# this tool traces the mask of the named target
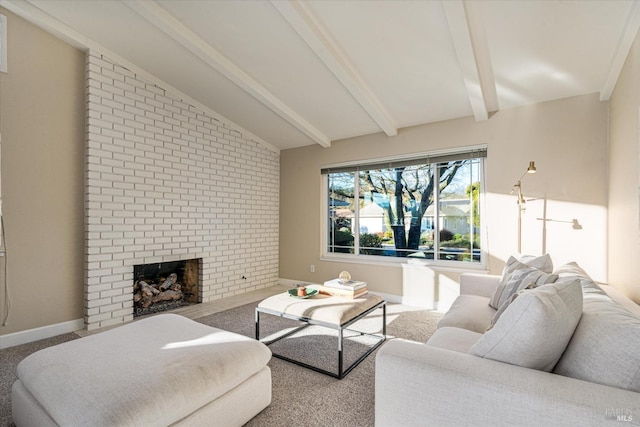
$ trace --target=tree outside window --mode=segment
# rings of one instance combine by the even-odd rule
[[[355,167],[351,171],[327,172],[328,186],[328,253],[344,253],[362,256],[410,257],[448,261],[480,262],[480,202],[482,161],[484,157],[469,158],[432,162],[397,162],[385,168],[366,165]]]

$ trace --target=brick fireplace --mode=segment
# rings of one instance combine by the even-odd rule
[[[200,301],[205,302],[276,284],[278,274],[279,153],[214,114],[173,95],[168,91],[94,51],[87,52],[86,81],[87,85],[86,216],[85,324],[88,331],[133,320],[133,282],[135,265],[170,262],[187,259],[201,259],[199,293]]]

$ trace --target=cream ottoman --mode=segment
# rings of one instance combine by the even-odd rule
[[[12,416],[16,426],[122,426],[217,425],[224,426],[243,425],[271,403],[271,373],[267,364],[272,354],[265,345],[251,338],[207,326],[175,314],[163,314],[141,320],[107,331],[41,350],[25,358],[17,367],[18,378],[12,388]]]

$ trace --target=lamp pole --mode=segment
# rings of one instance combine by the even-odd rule
[[[523,195],[521,182],[527,174],[533,174],[537,171],[534,161],[530,161],[529,166],[514,186],[511,192],[513,195],[513,191],[517,189],[518,218],[518,239],[517,244],[518,248],[518,252],[521,253],[522,247],[521,243],[522,239],[522,214],[526,207],[526,201]]]

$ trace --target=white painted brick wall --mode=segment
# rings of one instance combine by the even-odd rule
[[[171,95],[161,88],[144,80],[94,51],[87,54],[86,80],[87,84],[86,211],[86,258],[85,322],[88,330],[121,323],[133,319],[132,289],[134,265],[185,259],[202,258],[200,298],[204,302],[273,285],[278,280],[279,154],[219,120],[215,116]]]

